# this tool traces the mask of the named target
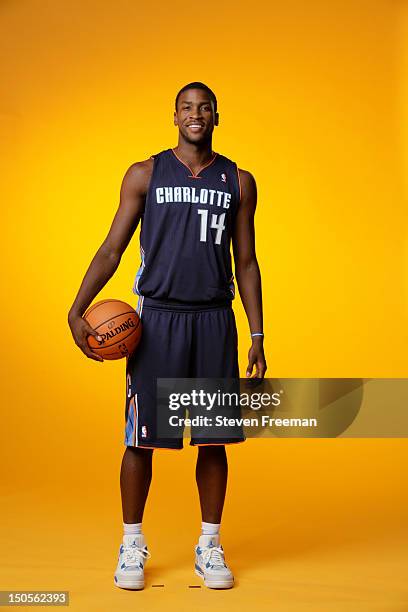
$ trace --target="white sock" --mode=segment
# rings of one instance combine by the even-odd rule
[[[142,523],[138,523],[132,524],[123,523],[124,535],[130,535],[141,534]]]
[[[220,524],[210,523],[202,521],[202,535],[215,535],[219,534],[220,528]]]

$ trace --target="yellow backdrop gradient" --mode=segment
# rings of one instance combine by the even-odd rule
[[[214,148],[254,174],[260,199],[256,215],[257,251],[263,282],[267,375],[273,377],[407,377],[408,261],[407,218],[408,114],[408,8],[405,2],[357,0],[262,2],[209,1],[202,4],[88,0],[8,0],[0,4],[0,83],[2,278],[2,344],[1,507],[2,565],[0,589],[70,589],[73,610],[130,610],[140,603],[147,609],[203,607],[267,610],[402,610],[407,601],[402,570],[407,541],[406,439],[253,440],[229,449],[230,479],[222,530],[224,546],[239,583],[231,593],[189,589],[188,584],[199,584],[192,570],[192,549],[201,523],[194,479],[195,450],[156,452],[152,488],[146,511],[145,530],[153,554],[147,589],[140,594],[114,589],[113,576],[121,533],[119,470],[123,450],[125,386],[124,361],[99,363],[86,359],[72,341],[66,316],[88,265],[106,235],[117,207],[121,181],[128,166],[176,143],[177,132],[171,121],[175,94],[187,81],[202,80],[216,91],[221,121],[214,134]],[[95,299],[116,298],[137,305],[131,289],[139,262],[138,229],[112,279]],[[238,296],[234,306],[238,325],[241,372],[245,371],[249,339],[247,321]],[[164,589],[151,589],[152,582],[165,583]]]

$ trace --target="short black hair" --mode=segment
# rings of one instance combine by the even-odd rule
[[[175,108],[177,111],[177,105],[179,97],[184,91],[191,89],[201,89],[207,92],[213,102],[214,106],[214,111],[217,112],[217,99],[214,93],[208,86],[201,82],[193,82],[184,86],[178,93],[175,100]]]

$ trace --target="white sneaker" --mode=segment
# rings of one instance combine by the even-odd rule
[[[206,586],[210,588],[231,588],[234,583],[234,578],[232,573],[226,564],[224,558],[224,552],[222,547],[219,542],[219,535],[201,535],[198,544],[195,548],[196,559],[195,562],[195,571],[198,576],[202,577]]]
[[[132,589],[144,589],[144,566],[146,559],[151,556],[147,548],[146,542],[143,534],[123,535],[123,542],[120,547],[118,562],[114,577],[114,581],[115,585],[121,588]]]

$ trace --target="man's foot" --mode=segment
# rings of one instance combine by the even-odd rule
[[[120,547],[117,568],[114,577],[114,582],[117,587],[128,589],[144,589],[144,566],[146,559],[150,557],[143,534],[123,535],[123,542]]]
[[[195,573],[203,579],[205,585],[210,588],[221,589],[231,588],[234,583],[234,578],[232,573],[226,564],[224,558],[224,552],[222,547],[219,542],[219,535],[201,535],[198,544],[195,549],[196,558],[195,563]]]

